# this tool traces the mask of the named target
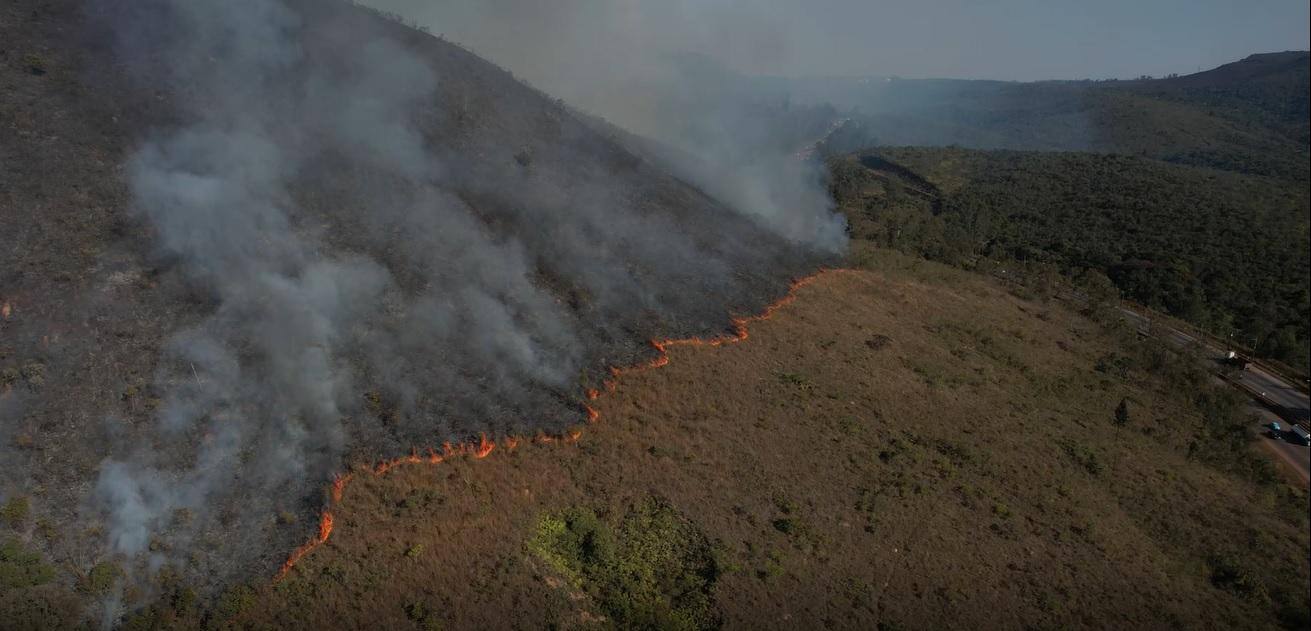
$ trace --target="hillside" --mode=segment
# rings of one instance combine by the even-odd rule
[[[874,146],[958,146],[967,148],[1118,153],[1300,181],[1308,177],[1309,56],[1305,51],[1260,55],[1197,74],[1159,79],[1124,81],[1056,81],[1028,83],[944,80],[869,80],[859,88],[813,90],[812,99],[828,99],[857,111],[852,121],[830,140],[828,151],[835,155]]]
[[[528,444],[478,460],[398,466],[380,477],[360,470],[343,491],[331,539],[304,558],[283,582],[233,588],[213,610],[196,605],[180,586],[132,624],[189,626],[205,616],[214,627],[380,625],[405,628],[657,626],[663,628],[940,628],[953,625],[990,627],[1129,628],[1300,628],[1307,621],[1307,495],[1276,480],[1264,458],[1250,451],[1250,428],[1237,414],[1236,399],[1165,348],[1139,345],[1132,335],[1049,303],[1017,298],[982,277],[861,245],[856,254],[866,270],[822,275],[739,345],[671,348],[669,366],[623,376],[616,391],[595,402],[601,418],[573,444]],[[1115,408],[1126,403],[1128,420],[1117,426]]]
[[[93,598],[111,609],[149,585],[160,566],[182,574],[203,593],[236,579],[269,576],[314,529],[327,482],[348,466],[456,443],[560,431],[584,419],[585,392],[606,377],[608,367],[650,357],[649,338],[724,332],[731,314],[755,311],[787,289],[787,280],[829,259],[832,249],[778,234],[637,156],[576,118],[567,108],[463,49],[343,1],[234,2],[21,0],[0,9],[0,353],[0,505],[15,506],[17,537],[61,568],[54,581],[66,586],[94,581]]]
[[[1215,334],[1306,371],[1311,337],[1309,216],[1311,212],[1305,183],[1171,164],[1136,157],[1090,154],[915,148],[888,148],[832,160],[833,194],[851,218],[854,237],[952,264],[981,269],[1010,265],[1046,266],[1073,279],[1092,271],[1110,281],[1126,298],[1182,318]]]
[[[17,0],[0,7],[0,466],[0,629],[85,628],[759,628],[1124,627],[1305,628],[1309,622],[1307,496],[1253,450],[1253,419],[1187,352],[1138,339],[1104,308],[1115,291],[1256,345],[1267,356],[1302,362],[1309,346],[1306,133],[1290,91],[1305,84],[1306,54],[1260,56],[1198,76],[1120,83],[889,82],[827,141],[821,152],[886,141],[1106,152],[1101,154],[889,148],[832,159],[829,200],[803,148],[836,127],[848,105],[813,103],[687,56],[680,71],[718,89],[678,96],[662,114],[712,109],[669,134],[691,143],[652,142],[576,111],[457,45],[346,0]],[[1046,299],[1056,273],[1071,276],[1090,302],[1080,313]],[[1009,291],[984,274],[1003,264],[1034,284]]]
[[[1222,116],[1240,122],[1245,120],[1283,131],[1292,140],[1305,144],[1309,142],[1308,133],[1308,90],[1311,65],[1306,51],[1288,51],[1279,53],[1258,54],[1203,72],[1164,79],[1133,82],[1128,89],[1147,95],[1218,110]]]

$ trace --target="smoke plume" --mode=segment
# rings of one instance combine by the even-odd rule
[[[633,363],[651,337],[722,330],[730,313],[754,310],[795,275],[841,247],[844,236],[803,164],[788,163],[780,150],[750,164],[707,152],[703,180],[733,179],[738,164],[745,179],[726,185],[742,213],[730,210],[600,136],[566,109],[466,52],[344,3],[305,0],[145,1],[131,5],[101,0],[92,15],[110,27],[117,57],[139,88],[167,95],[165,111],[151,117],[125,169],[137,218],[151,227],[168,273],[179,277],[204,315],[170,336],[157,362],[154,387],[161,399],[150,423],[111,442],[99,469],[92,508],[106,519],[111,549],[150,568],[178,560],[181,551],[221,550],[189,561],[219,579],[277,563],[289,537],[274,520],[279,513],[313,514],[317,488],[347,464],[475,436],[558,430],[579,420],[581,390],[611,366]]]

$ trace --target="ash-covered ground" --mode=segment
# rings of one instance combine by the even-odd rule
[[[106,560],[121,564],[133,585],[168,565],[202,587],[271,573],[310,534],[330,476],[348,467],[456,439],[558,431],[581,420],[581,396],[613,366],[630,365],[650,356],[649,338],[719,334],[734,314],[754,313],[786,291],[788,281],[835,257],[845,245],[843,224],[828,207],[800,208],[786,221],[760,222],[747,211],[725,207],[576,117],[568,108],[465,50],[342,2],[301,0],[18,2],[0,8],[0,213],[0,297],[8,312],[0,322],[0,499],[28,497],[34,514],[22,535],[73,574]]]

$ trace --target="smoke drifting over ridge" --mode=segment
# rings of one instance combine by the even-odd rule
[[[369,0],[364,3],[400,15],[481,53],[569,103],[660,144],[647,148],[676,174],[787,237],[836,252],[845,247],[845,222],[833,212],[818,165],[795,159],[795,153],[823,137],[839,115],[830,106],[794,106],[785,91],[768,89],[732,71],[736,67],[758,68],[781,67],[791,56],[797,21],[805,11],[733,1],[678,2],[568,0],[546,3],[529,0],[458,0],[436,3],[407,0]]]
[[[312,513],[317,489],[348,462],[391,456],[476,435],[555,431],[580,420],[579,396],[611,366],[636,362],[648,338],[721,331],[732,313],[753,312],[842,243],[784,215],[757,223],[721,206],[601,137],[568,112],[473,56],[343,3],[308,0],[144,1],[125,6],[105,0],[92,5],[93,22],[109,26],[118,61],[139,89],[167,95],[167,111],[154,115],[125,169],[137,218],[152,227],[170,273],[182,278],[207,315],[171,335],[156,366],[155,387],[162,400],[150,423],[116,433],[98,470],[91,510],[105,517],[113,552],[159,566],[202,540],[212,543],[198,570],[220,579],[278,563],[288,546],[270,517],[283,510]]]

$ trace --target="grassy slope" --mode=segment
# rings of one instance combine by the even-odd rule
[[[711,584],[715,617],[730,627],[761,627],[934,628],[945,626],[1117,627],[1266,627],[1307,615],[1306,494],[1278,484],[1258,485],[1188,458],[1188,443],[1203,424],[1194,406],[1166,390],[1158,372],[1136,367],[1116,350],[1120,341],[1092,321],[1054,305],[1023,300],[974,275],[864,247],[858,257],[872,271],[829,275],[800,291],[800,299],[752,331],[749,342],[721,348],[675,348],[669,367],[625,377],[617,392],[598,401],[603,418],[575,445],[533,445],[478,461],[401,467],[382,477],[363,474],[346,489],[332,540],[306,557],[286,581],[229,599],[213,622],[378,626],[586,626],[603,623],[612,594],[605,585],[577,581],[541,555],[541,531],[556,516],[580,510],[597,516],[606,532],[622,532],[625,518],[656,496],[713,544]],[[1125,428],[1112,423],[1117,403],[1127,396],[1132,418]],[[1130,368],[1099,372],[1109,357]]]

